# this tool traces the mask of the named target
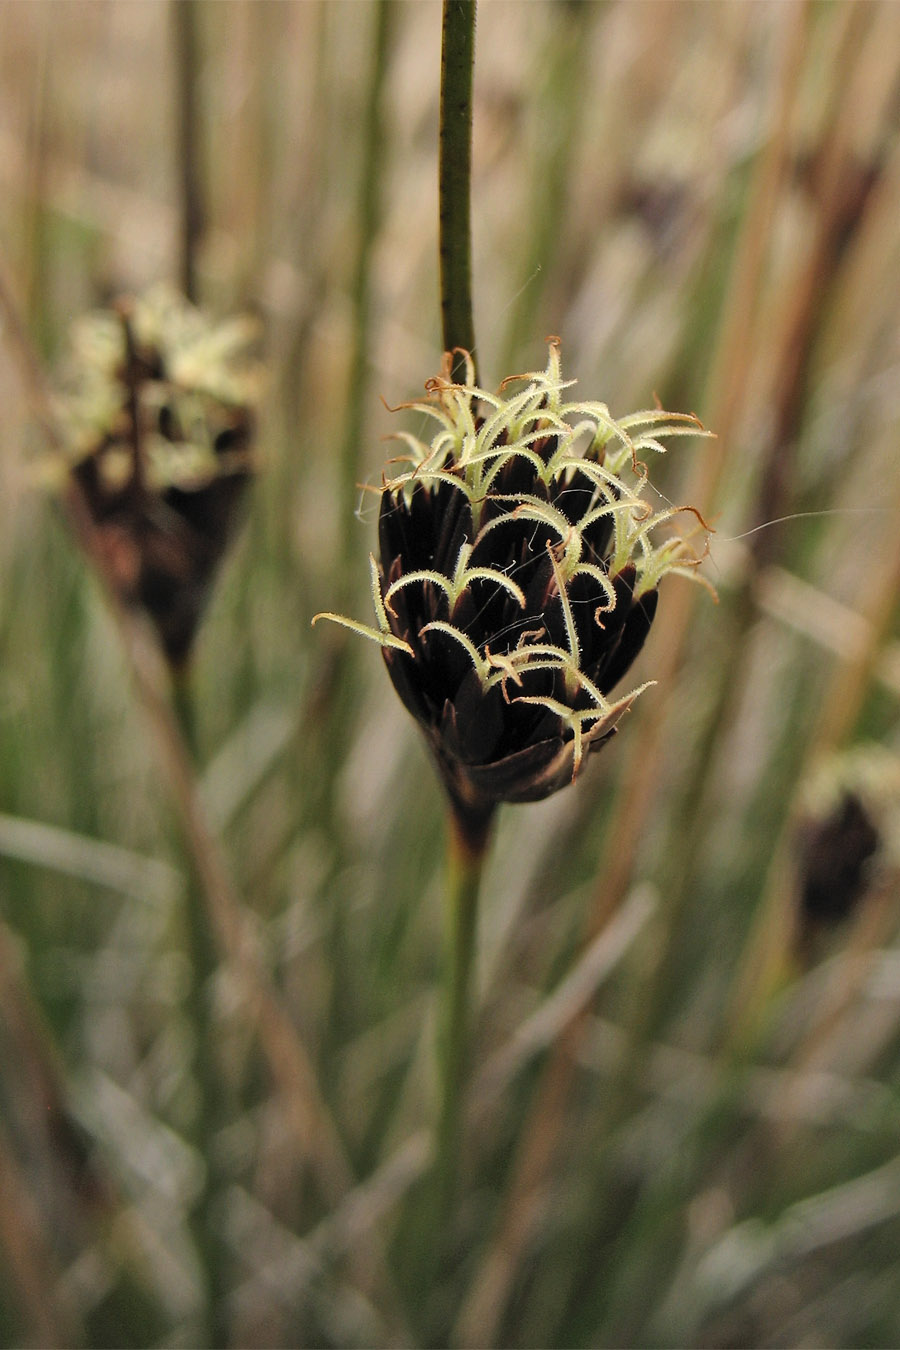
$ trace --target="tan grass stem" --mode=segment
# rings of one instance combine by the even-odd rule
[[[205,180],[201,151],[199,20],[201,10],[198,0],[169,0],[175,64],[177,174],[179,195],[179,283],[184,296],[194,304],[198,299],[197,255],[198,246],[206,225]]]
[[[4,1260],[4,1284],[10,1286],[18,1302],[24,1330],[24,1341],[40,1345],[63,1347],[84,1344],[84,1334],[75,1311],[62,1296],[60,1272],[44,1232],[31,1190],[19,1169],[11,1143],[0,1118],[0,1247]]]

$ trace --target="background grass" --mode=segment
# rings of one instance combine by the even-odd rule
[[[815,764],[860,738],[897,748],[900,368],[900,8],[888,3],[482,3],[477,36],[473,204],[475,315],[481,383],[545,365],[545,335],[561,335],[564,370],[617,414],[653,404],[699,413],[717,440],[676,444],[653,477],[663,495],[698,505],[716,527],[706,572],[720,600],[671,578],[634,680],[657,679],[584,779],[549,802],[504,811],[483,892],[474,1070],[459,1210],[452,1233],[434,1234],[420,1199],[433,1115],[433,1004],[440,945],[443,827],[440,789],[372,647],[308,625],[317,609],[343,607],[365,619],[375,500],[354,485],[379,482],[387,434],[404,423],[384,407],[416,395],[440,364],[436,164],[440,7],[435,3],[198,4],[197,131],[207,212],[195,269],[199,295],[212,312],[261,311],[272,378],[259,436],[263,468],[201,633],[194,671],[199,767],[194,775],[167,720],[154,668],[135,667],[104,597],[54,503],[34,488],[33,454],[43,449],[9,343],[0,370],[0,1342],[186,1346],[213,1336],[240,1345],[895,1345],[900,1339],[900,997],[895,876],[890,871],[846,923],[797,949],[795,825],[800,792]],[[7,3],[0,4],[0,246],[39,352],[55,365],[72,318],[101,299],[179,273],[178,109],[173,17],[164,3]],[[196,1031],[185,916],[203,902],[224,920],[224,958],[207,988],[216,1034],[199,1052],[218,1089],[212,1142],[197,1148]],[[199,1261],[193,1214],[205,1186],[217,1244]]]

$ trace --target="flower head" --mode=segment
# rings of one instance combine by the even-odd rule
[[[195,308],[168,288],[159,287],[132,301],[84,317],[74,329],[68,386],[62,398],[62,422],[67,438],[66,481],[86,507],[93,544],[110,584],[124,604],[144,609],[157,628],[165,654],[174,667],[182,663],[189,653],[213,574],[230,538],[239,501],[252,473],[250,455],[261,370],[247,355],[256,335],[254,322],[243,317],[215,327]]]
[[[645,495],[649,479],[640,455],[664,449],[659,438],[703,432],[697,418],[650,411],[615,421],[602,402],[565,402],[557,340],[551,340],[547,369],[506,380],[496,396],[475,386],[471,361],[465,385],[451,382],[449,354],[443,375],[428,382],[427,401],[405,405],[437,423],[431,442],[399,432],[404,450],[381,488],[378,561],[370,559],[377,629],[333,614],[322,615],[379,641],[394,688],[421,726],[456,809],[478,816],[499,802],[539,801],[578,776],[588,753],[603,744],[644,687],[610,698],[643,646],[656,610],[658,582],[666,572],[693,573],[701,556],[678,533],[659,534],[680,512],[670,505],[655,511]]]
[[[804,784],[795,841],[798,870],[798,901],[801,936],[805,938],[810,928],[836,925],[852,914],[870,887],[900,871],[900,763],[895,755],[880,745],[862,743],[827,758]]]

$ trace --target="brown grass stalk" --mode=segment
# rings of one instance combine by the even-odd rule
[[[43,1230],[40,1217],[27,1183],[19,1170],[12,1144],[0,1119],[0,1250],[3,1254],[4,1277],[18,1301],[25,1342],[35,1345],[63,1347],[84,1344],[84,1335],[76,1313],[63,1296],[58,1265]]]

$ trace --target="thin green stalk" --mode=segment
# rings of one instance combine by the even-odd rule
[[[443,345],[448,352],[460,347],[474,355],[475,343],[471,287],[471,242],[470,203],[473,83],[476,0],[444,0],[443,17],[439,147],[439,167],[440,279]],[[462,362],[454,363],[453,373],[457,378],[464,368]]]
[[[187,1000],[195,1039],[195,1079],[198,1097],[192,1140],[203,1162],[203,1181],[190,1220],[205,1283],[206,1313],[205,1339],[212,1348],[228,1344],[225,1304],[226,1282],[222,1246],[215,1219],[216,1171],[214,1164],[215,1136],[225,1117],[225,1104],[216,1053],[217,1035],[211,999],[213,981],[219,964],[216,944],[198,881],[189,885],[185,908],[185,929],[191,965],[191,982]],[[198,752],[195,703],[190,678],[190,667],[175,672],[172,685],[173,708],[189,759],[196,765]]]
[[[196,269],[197,246],[205,225],[205,213],[199,139],[198,20],[198,0],[171,0],[176,80],[176,144],[180,218],[180,240],[179,279],[183,293],[188,300],[195,302],[198,296]]]
[[[441,1098],[437,1123],[435,1178],[438,1213],[435,1231],[443,1245],[457,1187],[471,1011],[471,994],[480,882],[494,808],[472,808],[457,798],[451,787],[450,797],[444,968],[439,1045]],[[476,0],[444,0],[443,13],[439,144],[439,255],[443,344],[446,351],[461,349],[474,356],[475,346],[471,291],[470,181],[471,177],[472,109]],[[464,378],[465,365],[461,357],[452,364],[453,377]]]
[[[461,1128],[467,1074],[472,991],[479,890],[488,842],[490,815],[485,816],[476,832],[466,828],[466,824],[453,810],[448,845],[448,870],[445,921],[446,926],[442,1018],[439,1047],[441,1075],[441,1100],[437,1131],[436,1172],[440,1207],[445,1217],[452,1205],[459,1171]]]

